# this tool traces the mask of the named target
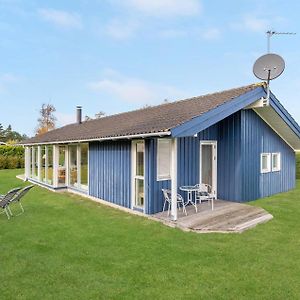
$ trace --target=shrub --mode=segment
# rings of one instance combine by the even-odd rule
[[[7,159],[7,168],[10,169],[14,169],[19,168],[19,157],[15,156],[8,156]]]
[[[7,157],[0,155],[0,169],[6,169],[7,167]]]
[[[9,169],[24,168],[25,163],[24,162],[24,149],[22,146],[2,145],[0,147],[0,169]]]
[[[15,156],[6,156],[0,155],[0,169],[9,169],[24,168],[25,163],[23,157]]]
[[[24,157],[24,153],[25,151],[23,147],[21,146],[3,145],[1,145],[0,148],[0,156],[13,156]]]

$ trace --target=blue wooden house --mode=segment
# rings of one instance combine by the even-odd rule
[[[266,95],[265,83],[260,83],[156,106],[82,122],[81,117],[81,107],[77,108],[77,122],[32,138],[24,142],[26,149],[25,175],[27,179],[53,189],[68,189],[151,215],[162,210],[163,204],[162,188],[172,189],[172,200],[174,204],[181,185],[194,185],[198,183],[206,183],[212,186],[212,191],[216,198],[230,201],[245,202],[289,190],[295,187],[295,151],[300,149],[300,127],[272,93],[267,101],[263,99]],[[176,205],[173,205],[172,218],[177,219]]]

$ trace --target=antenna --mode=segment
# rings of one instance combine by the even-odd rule
[[[267,53],[270,53],[270,45],[271,37],[274,35],[296,35],[296,33],[292,32],[278,32],[271,30],[269,30],[266,32],[267,36]]]
[[[253,72],[256,77],[262,80],[266,80],[267,82],[267,96],[266,98],[262,98],[263,103],[263,107],[269,105],[270,92],[270,88],[269,86],[270,80],[272,80],[280,76],[283,72],[285,68],[285,63],[282,57],[276,54],[270,54],[270,53],[262,56],[257,59],[253,67]]]

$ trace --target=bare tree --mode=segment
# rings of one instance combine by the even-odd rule
[[[54,115],[56,108],[51,104],[42,104],[42,106],[39,112],[40,112],[40,116],[38,119],[38,125],[36,130],[36,134],[39,135],[49,131],[55,128],[56,117]]]
[[[86,121],[91,121],[93,119],[87,115],[86,115],[84,119]]]
[[[102,111],[100,111],[94,115],[94,118],[87,115],[85,117],[85,121],[90,121],[95,119],[99,119],[107,115],[106,114],[106,113]]]

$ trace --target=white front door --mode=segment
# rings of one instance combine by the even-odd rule
[[[132,208],[140,209],[144,211],[145,199],[144,183],[145,169],[145,144],[143,140],[132,141]]]
[[[200,183],[207,184],[211,186],[212,188],[212,192],[217,198],[217,141],[200,141]]]

